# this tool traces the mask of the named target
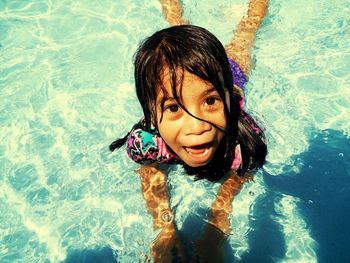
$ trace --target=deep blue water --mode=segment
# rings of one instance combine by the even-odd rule
[[[350,240],[348,236],[350,229],[349,213],[350,209],[350,139],[337,131],[331,130],[315,131],[309,142],[309,149],[305,152],[292,158],[296,162],[302,160],[309,165],[303,167],[298,174],[288,172],[279,176],[272,176],[266,173],[263,174],[267,189],[266,194],[257,201],[253,208],[260,214],[260,220],[252,222],[256,230],[249,235],[251,252],[243,256],[243,262],[274,262],[273,259],[285,257],[286,250],[284,236],[278,224],[271,220],[271,216],[277,216],[272,205],[285,194],[298,198],[298,209],[310,230],[311,236],[318,244],[315,250],[317,257],[317,262],[349,262],[350,258]]]

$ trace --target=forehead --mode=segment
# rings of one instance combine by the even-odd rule
[[[209,82],[204,80],[197,76],[186,71],[178,70],[172,74],[167,67],[162,71],[161,80],[161,87],[158,86],[157,99],[161,99],[165,96],[169,97],[169,96],[173,97],[173,91],[174,89],[178,97],[184,97],[199,95],[197,94],[208,90],[213,88],[213,85]]]

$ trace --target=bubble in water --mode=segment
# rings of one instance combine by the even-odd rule
[[[324,137],[323,139],[324,143],[328,143],[328,137]]]
[[[344,157],[344,154],[343,153],[339,153],[338,156],[340,157]]]
[[[313,204],[313,201],[312,200],[308,200],[308,204]]]
[[[308,168],[311,169],[313,168],[312,165],[309,165]]]

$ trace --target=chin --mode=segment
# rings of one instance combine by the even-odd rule
[[[188,161],[184,161],[186,165],[193,168],[197,168],[202,167],[207,165],[211,162],[212,158],[211,157],[208,161],[204,162],[197,163],[195,162]]]

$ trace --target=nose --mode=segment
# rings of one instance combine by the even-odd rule
[[[211,124],[207,122],[196,118],[187,113],[186,113],[183,130],[184,129],[186,135],[200,135],[210,130],[211,128]]]

